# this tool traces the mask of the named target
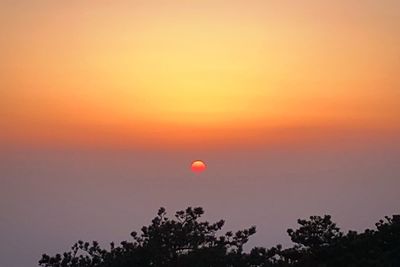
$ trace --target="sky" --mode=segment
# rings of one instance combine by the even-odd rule
[[[393,0],[371,1],[234,1],[46,1],[2,0],[0,7],[0,265],[11,267],[34,266],[42,253],[54,253],[66,250],[77,238],[106,242],[128,238],[129,232],[149,222],[161,205],[171,212],[190,206],[204,206],[207,220],[228,219],[227,229],[258,225],[258,231],[251,244],[271,246],[277,243],[289,244],[284,230],[293,227],[297,218],[326,213],[332,214],[345,229],[360,229],[371,226],[383,216],[398,213],[399,194],[400,137],[400,2]],[[207,164],[207,171],[195,175],[190,170],[190,162],[202,158]]]

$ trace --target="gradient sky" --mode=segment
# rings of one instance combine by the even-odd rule
[[[285,229],[294,224],[297,218],[315,214],[331,213],[347,229],[369,227],[380,217],[399,212],[400,192],[399,170],[400,146],[400,2],[396,0],[336,1],[173,1],[0,1],[0,265],[11,267],[34,266],[41,253],[66,250],[77,238],[97,239],[103,241],[120,240],[149,221],[160,205],[172,211],[191,205],[201,205],[209,212],[208,219],[229,219],[229,227],[260,226],[253,244],[264,245],[286,242]],[[199,157],[208,163],[208,170],[200,175],[190,173],[190,162]]]

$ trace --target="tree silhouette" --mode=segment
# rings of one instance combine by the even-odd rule
[[[118,247],[112,242],[109,249],[102,249],[96,241],[90,242],[79,241],[73,245],[70,251],[53,256],[43,255],[38,265],[45,267],[192,267],[264,267],[315,266],[319,267],[356,266],[386,266],[391,267],[400,266],[400,215],[395,215],[379,221],[376,225],[376,230],[365,230],[362,234],[351,230],[346,234],[340,231],[329,215],[322,216],[312,216],[305,220],[298,220],[299,227],[295,230],[291,229],[287,231],[294,245],[288,248],[284,248],[280,245],[268,249],[261,247],[252,248],[249,252],[245,252],[243,248],[255,231],[255,226],[234,233],[230,232],[220,235],[218,234],[224,226],[223,220],[212,223],[199,220],[204,213],[202,208],[189,208],[185,210],[176,212],[174,218],[168,218],[164,208],[160,208],[150,225],[142,227],[140,233],[132,232],[130,241],[122,241]]]
[[[132,241],[123,241],[117,248],[112,242],[109,250],[101,249],[96,241],[91,243],[80,241],[73,245],[71,251],[51,257],[47,255],[43,255],[39,263],[42,266],[51,267],[106,266],[110,267],[125,266],[230,266],[243,261],[242,255],[244,245],[255,232],[255,226],[235,233],[229,232],[218,237],[217,232],[223,228],[224,220],[213,223],[198,221],[204,212],[202,208],[188,208],[184,211],[177,211],[174,219],[169,219],[164,208],[160,208],[157,215],[149,226],[144,226],[141,230],[141,234],[131,232]]]

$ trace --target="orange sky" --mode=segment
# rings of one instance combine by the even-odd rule
[[[119,1],[112,4],[108,1],[5,1],[0,4],[0,115],[1,139],[4,143],[19,144],[25,143],[44,144],[53,143],[102,145],[139,145],[144,146],[237,143],[273,142],[281,138],[296,138],[304,134],[323,135],[329,129],[371,130],[389,132],[397,131],[400,124],[400,80],[397,73],[400,68],[400,2],[388,1],[335,1],[329,4],[324,1],[208,1]]]
[[[315,215],[331,214],[343,231],[373,228],[374,223],[385,216],[399,213],[400,193],[400,0],[392,0],[51,0],[0,0],[0,230],[0,266],[34,266],[43,253],[54,254],[68,250],[76,240],[97,240],[102,244],[124,241],[131,231],[149,223],[160,206],[165,206],[170,214],[189,206],[206,208],[206,220],[227,219],[226,230],[242,229],[256,224],[257,232],[249,246],[270,246],[290,244],[286,229],[294,227],[297,219]],[[196,159],[204,160],[208,169],[199,175],[190,172],[190,164]]]

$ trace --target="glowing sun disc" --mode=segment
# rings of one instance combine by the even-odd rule
[[[198,173],[202,172],[206,169],[206,165],[203,161],[199,160],[196,160],[192,162],[191,166],[191,170],[196,173]]]

